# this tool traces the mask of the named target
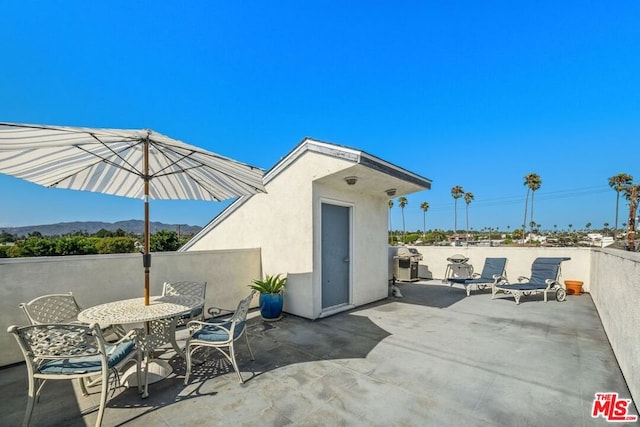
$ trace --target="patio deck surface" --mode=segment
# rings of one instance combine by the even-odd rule
[[[604,418],[591,418],[592,403],[596,392],[617,392],[621,398],[631,398],[590,296],[568,296],[566,302],[543,302],[541,294],[525,297],[518,306],[510,296],[492,300],[489,289],[467,296],[461,287],[450,288],[437,280],[400,284],[404,298],[391,298],[314,322],[286,314],[279,322],[265,323],[254,312],[248,330],[256,361],[250,361],[244,343],[239,343],[239,364],[247,381],[240,385],[233,370],[213,353],[207,362],[195,368],[190,385],[183,386],[185,363],[170,350],[160,355],[175,368],[171,377],[150,385],[150,397],[142,400],[134,388],[120,388],[107,403],[103,426],[140,426],[289,425],[312,426],[339,425],[386,426],[597,426],[610,425]],[[33,414],[32,425],[81,426],[95,424],[99,392],[83,398],[76,381],[50,381],[45,387]],[[26,368],[20,364],[0,370],[0,410],[3,426],[21,426],[26,404]],[[638,414],[635,405],[629,413]]]

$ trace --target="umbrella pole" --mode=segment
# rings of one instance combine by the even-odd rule
[[[151,263],[150,246],[150,242],[149,193],[149,140],[148,137],[144,142],[144,215],[145,219],[144,222],[145,244],[143,258],[144,273],[145,273],[144,301],[145,305],[149,305],[150,301],[150,267]]]

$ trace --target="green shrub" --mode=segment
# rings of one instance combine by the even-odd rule
[[[277,294],[283,292],[287,279],[287,277],[280,278],[281,274],[275,276],[271,275],[266,275],[264,280],[257,279],[253,281],[253,284],[249,285],[250,288],[255,290],[263,294]]]

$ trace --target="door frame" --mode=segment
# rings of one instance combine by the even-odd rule
[[[353,282],[354,242],[354,221],[356,205],[354,203],[325,197],[320,197],[318,207],[318,225],[317,242],[318,255],[317,264],[319,272],[318,277],[318,282],[317,293],[319,312],[318,317],[322,318],[354,307],[353,304]],[[323,284],[322,275],[322,204],[326,204],[349,208],[349,216],[348,220],[349,228],[349,234],[348,239],[349,247],[348,296],[348,302],[324,309],[322,308],[322,288]]]

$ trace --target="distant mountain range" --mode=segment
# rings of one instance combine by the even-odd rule
[[[24,236],[37,231],[44,236],[48,236],[65,235],[80,232],[91,234],[95,233],[102,229],[113,231],[120,229],[130,233],[143,234],[144,230],[144,221],[140,220],[128,220],[113,223],[88,221],[86,222],[70,222],[42,225],[15,227],[0,227],[0,232],[4,231],[13,235]],[[166,224],[159,222],[150,222],[151,234],[161,230],[169,230],[178,232],[181,234],[194,234],[200,231],[203,227],[183,224]]]

